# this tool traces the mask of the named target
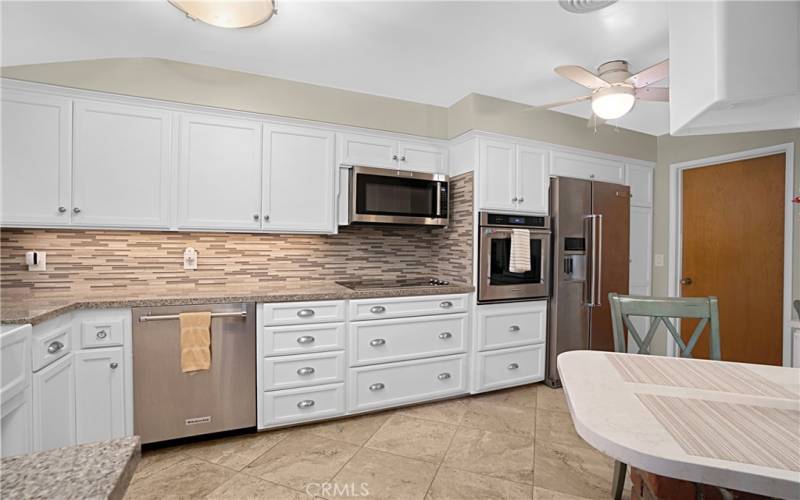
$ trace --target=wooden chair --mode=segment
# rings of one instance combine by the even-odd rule
[[[678,357],[692,357],[692,352],[706,326],[710,324],[710,359],[721,360],[718,306],[718,299],[714,297],[684,298],[662,298],[638,296],[622,296],[615,293],[609,293],[609,301],[611,312],[615,352],[628,352],[625,336],[626,329],[637,348],[635,352],[639,354],[650,354],[650,345],[658,329],[659,324],[664,324],[679,348]],[[612,495],[615,500],[621,499],[624,486],[627,464],[615,460],[614,475],[612,485]],[[688,341],[684,342],[671,320],[674,318],[691,318],[700,320]],[[631,316],[648,317],[653,319],[644,339],[630,320]]]

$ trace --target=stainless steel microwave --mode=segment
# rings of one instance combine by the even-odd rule
[[[355,166],[352,170],[350,178],[350,203],[349,218],[351,223],[366,223],[444,226],[448,224],[449,190],[449,179],[446,175],[429,173]]]

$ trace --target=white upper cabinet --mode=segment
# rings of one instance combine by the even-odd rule
[[[364,166],[436,173],[447,173],[447,148],[433,142],[399,141],[387,137],[346,133],[339,135],[338,147],[339,151],[339,164],[354,166]]]
[[[528,212],[547,213],[549,209],[549,169],[548,165],[549,155],[547,151],[526,146],[519,145],[516,149],[517,179],[517,210]]]
[[[382,137],[347,133],[339,135],[339,147],[340,163],[353,166],[364,166],[388,168],[394,168],[398,166],[398,144],[396,140]]]
[[[265,125],[263,133],[263,151],[264,165],[262,225],[264,230],[285,231],[333,232],[335,228],[335,211],[334,200],[335,182],[335,136],[333,132],[313,128]]]
[[[653,168],[640,165],[626,164],[625,184],[630,185],[631,197],[631,206],[651,207],[653,203]]]
[[[152,108],[85,101],[76,101],[74,109],[74,144],[72,218],[73,224],[95,226],[141,227],[169,228],[169,177],[171,125],[170,112]]]
[[[71,100],[62,97],[3,89],[2,96],[2,182],[0,220],[4,224],[65,225],[70,223],[71,123]]]
[[[515,146],[511,143],[488,140],[480,140],[479,180],[480,209],[511,210],[516,210],[516,165]]]
[[[178,228],[207,229],[260,230],[262,202],[261,124],[257,122],[233,120],[207,115],[182,115],[180,123],[179,182]]]
[[[123,375],[123,347],[88,349],[74,354],[75,372],[75,382],[76,440],[78,444],[112,439],[125,436],[125,395]]]
[[[620,162],[576,154],[559,151],[552,152],[551,169],[551,175],[558,176],[588,179],[598,181],[620,184],[624,184],[624,164]]]
[[[429,144],[418,143],[399,141],[398,153],[400,166],[408,170],[435,173],[443,173],[447,171],[447,154],[444,148]]]

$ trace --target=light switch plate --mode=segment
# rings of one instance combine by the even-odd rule
[[[654,263],[655,267],[663,267],[664,265],[664,255],[662,254],[654,254]]]
[[[30,251],[26,253],[26,262],[29,271],[46,271],[46,252]]]

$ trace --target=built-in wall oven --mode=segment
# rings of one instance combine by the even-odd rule
[[[529,300],[548,297],[550,290],[550,262],[551,234],[549,216],[529,216],[481,212],[479,219],[479,257],[478,302],[482,303],[491,302]],[[529,235],[530,251],[530,270],[523,272],[511,272],[511,250],[512,232],[514,228],[527,230]]]
[[[447,225],[448,221],[449,192],[448,175],[356,166],[352,170],[350,178],[350,201],[349,220],[353,223],[406,224],[413,225]]]

